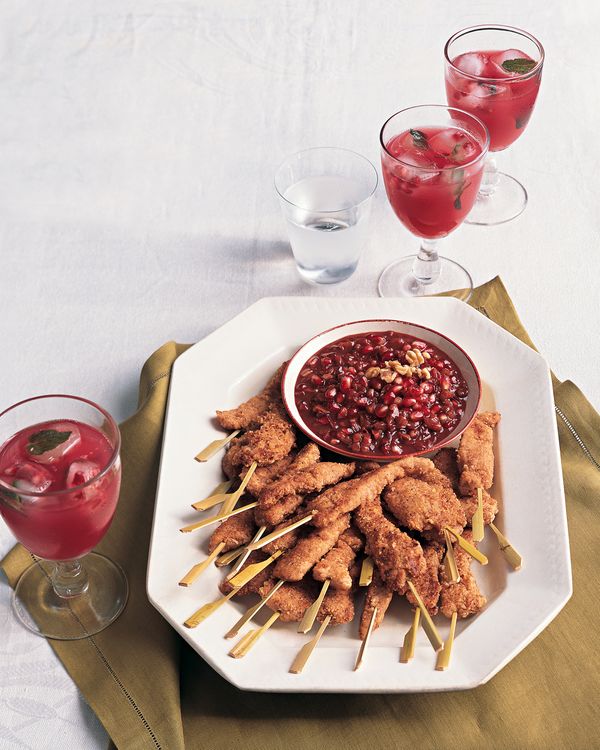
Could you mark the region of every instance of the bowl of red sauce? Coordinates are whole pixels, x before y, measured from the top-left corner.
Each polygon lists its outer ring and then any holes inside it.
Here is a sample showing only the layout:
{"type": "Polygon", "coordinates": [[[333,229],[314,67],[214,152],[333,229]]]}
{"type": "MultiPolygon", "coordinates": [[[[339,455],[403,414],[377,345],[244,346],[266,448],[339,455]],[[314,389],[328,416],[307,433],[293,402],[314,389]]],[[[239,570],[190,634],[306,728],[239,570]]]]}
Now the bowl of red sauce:
{"type": "Polygon", "coordinates": [[[283,400],[293,422],[313,441],[330,450],[354,459],[384,461],[429,453],[451,442],[463,432],[477,413],[481,391],[480,377],[472,360],[462,348],[442,333],[415,323],[396,320],[378,319],[347,323],[322,332],[305,343],[290,360],[282,381],[283,400]]]}

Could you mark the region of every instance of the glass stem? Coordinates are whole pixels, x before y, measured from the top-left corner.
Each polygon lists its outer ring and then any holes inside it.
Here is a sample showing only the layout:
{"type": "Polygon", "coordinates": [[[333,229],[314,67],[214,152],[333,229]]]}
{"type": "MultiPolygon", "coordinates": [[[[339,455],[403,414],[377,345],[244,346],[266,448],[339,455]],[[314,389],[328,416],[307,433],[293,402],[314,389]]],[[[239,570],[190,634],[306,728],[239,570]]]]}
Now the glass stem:
{"type": "Polygon", "coordinates": [[[57,562],[51,575],[51,579],[54,590],[57,595],[62,598],[70,598],[75,597],[85,592],[88,587],[88,579],[87,574],[79,559],[64,561],[57,562]]]}
{"type": "Polygon", "coordinates": [[[495,192],[499,180],[497,163],[495,157],[488,156],[485,163],[482,179],[478,195],[479,198],[488,198],[495,192]]]}
{"type": "Polygon", "coordinates": [[[426,239],[422,239],[420,248],[413,265],[413,273],[419,283],[425,285],[433,283],[439,278],[441,269],[440,264],[440,260],[437,251],[438,240],[426,239]]]}

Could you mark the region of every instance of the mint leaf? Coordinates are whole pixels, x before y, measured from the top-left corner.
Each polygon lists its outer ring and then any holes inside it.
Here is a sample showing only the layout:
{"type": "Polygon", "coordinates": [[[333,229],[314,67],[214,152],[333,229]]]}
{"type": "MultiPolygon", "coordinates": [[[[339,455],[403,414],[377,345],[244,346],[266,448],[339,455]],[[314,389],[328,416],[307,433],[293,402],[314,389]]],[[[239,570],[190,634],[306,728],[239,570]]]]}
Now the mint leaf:
{"type": "Polygon", "coordinates": [[[461,197],[464,191],[471,183],[463,181],[455,188],[454,195],[455,195],[454,208],[458,210],[462,209],[461,197]]]}
{"type": "Polygon", "coordinates": [[[532,70],[536,66],[536,61],[524,58],[515,58],[513,59],[505,60],[502,64],[502,68],[508,72],[519,74],[523,74],[532,70]]]}
{"type": "Polygon", "coordinates": [[[520,117],[516,117],[515,121],[516,129],[520,129],[524,127],[527,123],[530,117],[531,112],[527,114],[520,117]]]}
{"type": "Polygon", "coordinates": [[[479,82],[479,85],[483,88],[487,89],[489,93],[489,95],[496,95],[498,91],[498,87],[492,84],[488,84],[483,82],[479,82]]]}
{"type": "Polygon", "coordinates": [[[40,455],[55,448],[67,440],[71,434],[71,431],[60,432],[55,430],[47,429],[30,435],[26,450],[30,455],[40,455]]]}
{"type": "Polygon", "coordinates": [[[410,134],[413,139],[413,143],[416,147],[424,150],[429,148],[427,137],[423,132],[415,129],[410,129],[410,134]]]}

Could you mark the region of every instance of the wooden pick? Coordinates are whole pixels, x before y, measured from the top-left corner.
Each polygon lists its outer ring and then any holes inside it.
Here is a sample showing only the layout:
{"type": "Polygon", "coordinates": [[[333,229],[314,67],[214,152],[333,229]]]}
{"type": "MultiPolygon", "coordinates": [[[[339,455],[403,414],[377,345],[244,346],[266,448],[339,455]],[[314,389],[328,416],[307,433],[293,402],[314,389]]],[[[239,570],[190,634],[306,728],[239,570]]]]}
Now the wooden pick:
{"type": "Polygon", "coordinates": [[[258,603],[248,609],[229,631],[225,634],[224,638],[231,638],[236,636],[243,626],[255,616],[269,600],[271,596],[286,582],[280,578],[266,596],[261,599],[258,603]]]}
{"type": "Polygon", "coordinates": [[[225,541],[219,543],[206,559],[192,567],[188,573],[179,581],[179,586],[187,587],[191,585],[219,554],[225,545],[225,541]]]}
{"type": "Polygon", "coordinates": [[[361,644],[356,660],[354,667],[354,671],[357,671],[360,667],[363,661],[365,652],[367,648],[371,635],[374,625],[377,614],[378,608],[379,607],[375,606],[371,616],[366,634],[361,644]]]}
{"type": "Polygon", "coordinates": [[[280,616],[280,612],[275,611],[264,625],[257,629],[251,631],[247,634],[230,650],[229,655],[235,658],[241,658],[245,656],[256,643],[280,616]]]}
{"type": "Polygon", "coordinates": [[[245,546],[241,546],[226,552],[222,555],[215,561],[215,565],[218,567],[226,566],[230,564],[245,551],[245,546]]]}
{"type": "Polygon", "coordinates": [[[414,657],[415,648],[420,619],[420,615],[421,611],[419,607],[416,607],[414,611],[413,620],[411,626],[405,635],[400,654],[400,663],[408,663],[408,661],[414,657]]]}
{"type": "Polygon", "coordinates": [[[508,539],[500,532],[493,522],[489,524],[497,539],[501,551],[514,570],[520,570],[522,566],[522,557],[510,543],[508,539]]]}
{"type": "Polygon", "coordinates": [[[362,563],[359,580],[359,587],[369,586],[372,582],[374,570],[374,564],[372,558],[367,556],[363,559],[362,563]]]}
{"type": "Polygon", "coordinates": [[[310,631],[313,625],[328,589],[331,581],[328,579],[323,582],[320,593],[312,604],[307,608],[301,621],[298,627],[298,632],[304,634],[310,631]]]}
{"type": "Polygon", "coordinates": [[[450,664],[451,656],[455,633],[457,618],[457,613],[456,611],[452,613],[449,636],[445,642],[442,651],[438,652],[435,670],[442,671],[448,668],[450,664]]]}
{"type": "Polygon", "coordinates": [[[446,525],[445,529],[452,534],[457,541],[460,547],[474,559],[481,564],[484,565],[488,565],[488,558],[469,542],[456,532],[446,525]]]}
{"type": "Polygon", "coordinates": [[[444,568],[447,580],[454,583],[458,583],[460,580],[460,576],[457,567],[452,540],[448,531],[444,528],[444,534],[446,546],[446,553],[444,559],[444,568]]]}
{"type": "Polygon", "coordinates": [[[244,492],[247,485],[255,471],[258,465],[257,462],[253,462],[244,476],[238,488],[232,493],[231,492],[223,504],[221,511],[222,514],[227,514],[233,509],[244,492]]]}
{"type": "Polygon", "coordinates": [[[205,510],[223,501],[227,498],[227,494],[233,483],[233,480],[227,480],[217,485],[210,495],[202,500],[192,503],[192,507],[197,510],[205,510]]]}
{"type": "MultiPolygon", "coordinates": [[[[226,576],[226,580],[228,580],[235,576],[240,570],[248,558],[251,552],[246,546],[237,559],[234,565],[226,576]]],[[[262,536],[266,530],[266,526],[259,527],[251,542],[258,541],[262,536]]]]}
{"type": "Polygon", "coordinates": [[[189,628],[194,628],[206,619],[239,591],[239,588],[235,588],[225,596],[204,605],[191,615],[184,623],[185,626],[189,628]]]}
{"type": "Polygon", "coordinates": [[[421,624],[432,646],[437,653],[443,646],[443,642],[435,625],[429,613],[415,587],[412,581],[408,580],[407,583],[421,611],[421,624]]]}
{"type": "Polygon", "coordinates": [[[483,539],[484,535],[483,503],[483,491],[481,487],[477,487],[477,507],[471,519],[471,525],[473,537],[473,540],[478,543],[483,539]]]}
{"type": "Polygon", "coordinates": [[[187,533],[217,522],[221,521],[255,507],[259,504],[257,500],[244,506],[237,508],[226,514],[222,514],[220,513],[210,518],[204,520],[184,527],[179,530],[182,532],[187,533]]]}
{"type": "Polygon", "coordinates": [[[303,669],[324,632],[331,620],[331,615],[327,615],[321,624],[314,637],[306,643],[300,650],[294,660],[289,670],[290,673],[295,674],[301,673],[303,669]]]}
{"type": "Polygon", "coordinates": [[[207,461],[224,447],[235,437],[239,434],[240,430],[236,430],[228,435],[227,437],[213,441],[205,448],[195,456],[195,460],[199,462],[205,462],[207,461]]]}
{"type": "Polygon", "coordinates": [[[237,588],[241,587],[245,585],[273,562],[283,553],[279,550],[265,560],[250,564],[243,570],[231,579],[229,580],[230,584],[237,588]]]}
{"type": "Polygon", "coordinates": [[[250,544],[247,548],[250,551],[255,551],[265,546],[271,542],[277,539],[308,522],[313,518],[313,512],[286,527],[277,531],[272,532],[258,541],[250,544]]]}

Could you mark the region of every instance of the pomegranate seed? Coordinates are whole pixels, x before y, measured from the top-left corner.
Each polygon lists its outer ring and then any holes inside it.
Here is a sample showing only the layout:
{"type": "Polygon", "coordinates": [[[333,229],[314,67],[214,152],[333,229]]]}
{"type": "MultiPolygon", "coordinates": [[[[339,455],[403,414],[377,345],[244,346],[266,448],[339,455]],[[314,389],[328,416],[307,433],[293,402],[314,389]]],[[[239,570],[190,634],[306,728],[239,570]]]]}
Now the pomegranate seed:
{"type": "Polygon", "coordinates": [[[386,404],[381,404],[375,408],[375,415],[380,418],[384,417],[387,413],[389,408],[386,404]]]}
{"type": "Polygon", "coordinates": [[[321,360],[321,365],[326,368],[330,366],[332,363],[332,359],[329,357],[323,357],[321,360]]]}
{"type": "Polygon", "coordinates": [[[411,407],[416,406],[416,399],[411,397],[406,397],[402,399],[402,406],[407,407],[411,407]]]}
{"type": "Polygon", "coordinates": [[[366,343],[361,347],[361,351],[363,354],[367,354],[371,353],[374,349],[374,347],[370,344],[366,343]]]}
{"type": "Polygon", "coordinates": [[[412,342],[412,348],[416,348],[422,350],[426,350],[427,348],[427,344],[422,341],[416,340],[412,342]]]}
{"type": "Polygon", "coordinates": [[[349,375],[344,375],[340,380],[340,389],[344,392],[346,392],[350,390],[352,386],[352,379],[349,375]]]}
{"type": "Polygon", "coordinates": [[[424,418],[422,417],[424,416],[422,411],[412,411],[410,417],[411,421],[419,421],[424,418]]]}
{"type": "Polygon", "coordinates": [[[393,403],[395,400],[395,395],[391,391],[387,391],[389,392],[385,393],[382,400],[385,405],[389,405],[393,403]]]}
{"type": "Polygon", "coordinates": [[[337,393],[337,392],[336,388],[332,386],[325,391],[325,394],[326,398],[330,399],[334,399],[337,393]]]}
{"type": "Polygon", "coordinates": [[[345,395],[342,393],[338,393],[335,398],[335,401],[339,404],[343,403],[345,399],[345,395]]]}
{"type": "Polygon", "coordinates": [[[348,415],[348,408],[346,407],[341,407],[339,413],[339,417],[342,418],[346,418],[348,415]]]}

